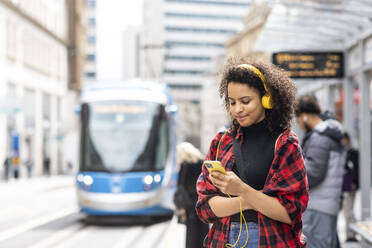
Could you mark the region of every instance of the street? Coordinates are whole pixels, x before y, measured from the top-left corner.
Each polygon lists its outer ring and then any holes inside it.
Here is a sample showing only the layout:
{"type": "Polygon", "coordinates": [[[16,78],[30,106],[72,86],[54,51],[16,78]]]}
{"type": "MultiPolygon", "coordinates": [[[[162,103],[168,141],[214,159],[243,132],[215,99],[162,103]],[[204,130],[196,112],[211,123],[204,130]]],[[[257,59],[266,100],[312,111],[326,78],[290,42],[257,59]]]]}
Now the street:
{"type": "Polygon", "coordinates": [[[142,247],[183,247],[184,241],[184,226],[175,224],[175,219],[169,220],[159,220],[150,222],[145,219],[144,220],[121,218],[115,218],[115,222],[103,220],[86,219],[84,215],[78,212],[72,176],[66,177],[59,176],[49,178],[45,177],[32,179],[21,179],[20,181],[0,182],[1,205],[0,210],[0,248],[45,248],[49,247],[64,248],[74,247],[89,248],[102,247],[109,248],[142,247]]]}
{"type": "MultiPolygon", "coordinates": [[[[183,248],[185,241],[185,225],[175,223],[177,219],[150,221],[146,219],[116,217],[112,219],[88,219],[78,211],[74,185],[74,180],[72,176],[53,176],[51,177],[23,178],[6,182],[0,180],[0,194],[1,198],[0,213],[0,248],[73,248],[77,247],[84,248],[143,248],[150,247],[165,248],[172,247],[183,248]]],[[[341,213],[339,217],[338,228],[341,242],[344,238],[345,221],[341,213]]],[[[342,248],[359,248],[359,243],[342,243],[342,248]]],[[[356,203],[356,210],[360,207],[360,195],[358,191],[356,203]]],[[[356,213],[359,220],[360,214],[356,213]]]]}

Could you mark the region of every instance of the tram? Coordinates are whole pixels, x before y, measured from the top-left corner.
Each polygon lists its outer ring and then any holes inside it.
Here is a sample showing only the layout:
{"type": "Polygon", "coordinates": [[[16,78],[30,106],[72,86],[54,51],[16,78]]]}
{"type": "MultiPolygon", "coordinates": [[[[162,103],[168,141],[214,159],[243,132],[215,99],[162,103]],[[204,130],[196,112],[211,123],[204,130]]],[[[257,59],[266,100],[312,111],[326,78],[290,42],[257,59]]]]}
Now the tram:
{"type": "Polygon", "coordinates": [[[81,107],[80,111],[81,125],[80,153],[79,170],[76,176],[76,183],[78,203],[81,211],[89,216],[116,215],[145,216],[169,216],[173,214],[173,197],[177,184],[177,174],[175,150],[176,137],[175,122],[175,114],[178,108],[174,105],[167,86],[163,84],[138,80],[131,80],[126,82],[111,83],[107,82],[94,84],[84,89],[81,94],[81,107]]]}

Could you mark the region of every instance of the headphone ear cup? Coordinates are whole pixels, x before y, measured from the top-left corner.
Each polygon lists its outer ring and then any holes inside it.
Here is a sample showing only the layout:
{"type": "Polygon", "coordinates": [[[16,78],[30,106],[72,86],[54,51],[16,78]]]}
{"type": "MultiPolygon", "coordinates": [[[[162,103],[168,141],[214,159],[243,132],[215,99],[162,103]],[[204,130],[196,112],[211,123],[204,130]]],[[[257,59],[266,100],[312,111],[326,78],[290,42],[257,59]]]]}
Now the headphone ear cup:
{"type": "Polygon", "coordinates": [[[261,100],[263,108],[268,109],[272,109],[273,105],[271,103],[271,97],[268,95],[264,95],[261,100]]]}

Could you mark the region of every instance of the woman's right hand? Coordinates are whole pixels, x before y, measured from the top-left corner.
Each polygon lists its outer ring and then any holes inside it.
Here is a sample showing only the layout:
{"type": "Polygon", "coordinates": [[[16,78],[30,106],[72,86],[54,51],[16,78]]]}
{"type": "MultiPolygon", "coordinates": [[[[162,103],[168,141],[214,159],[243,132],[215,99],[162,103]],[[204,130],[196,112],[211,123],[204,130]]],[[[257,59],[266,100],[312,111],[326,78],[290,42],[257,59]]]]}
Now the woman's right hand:
{"type": "Polygon", "coordinates": [[[233,172],[232,171],[228,171],[226,175],[216,171],[212,171],[211,175],[210,177],[213,184],[220,190],[225,194],[228,194],[232,196],[237,196],[241,195],[244,190],[246,184],[233,172]]]}

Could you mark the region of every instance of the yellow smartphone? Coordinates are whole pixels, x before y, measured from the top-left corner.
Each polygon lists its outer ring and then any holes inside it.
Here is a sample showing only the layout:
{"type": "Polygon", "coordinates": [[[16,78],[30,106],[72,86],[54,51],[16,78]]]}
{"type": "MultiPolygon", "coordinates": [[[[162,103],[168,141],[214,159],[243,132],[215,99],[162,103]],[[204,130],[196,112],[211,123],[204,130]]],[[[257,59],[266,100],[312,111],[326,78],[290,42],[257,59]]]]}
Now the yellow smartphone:
{"type": "Polygon", "coordinates": [[[210,174],[213,171],[217,171],[225,175],[227,175],[226,171],[225,170],[220,161],[207,161],[209,160],[205,161],[204,160],[203,164],[207,169],[209,172],[210,174]]]}

